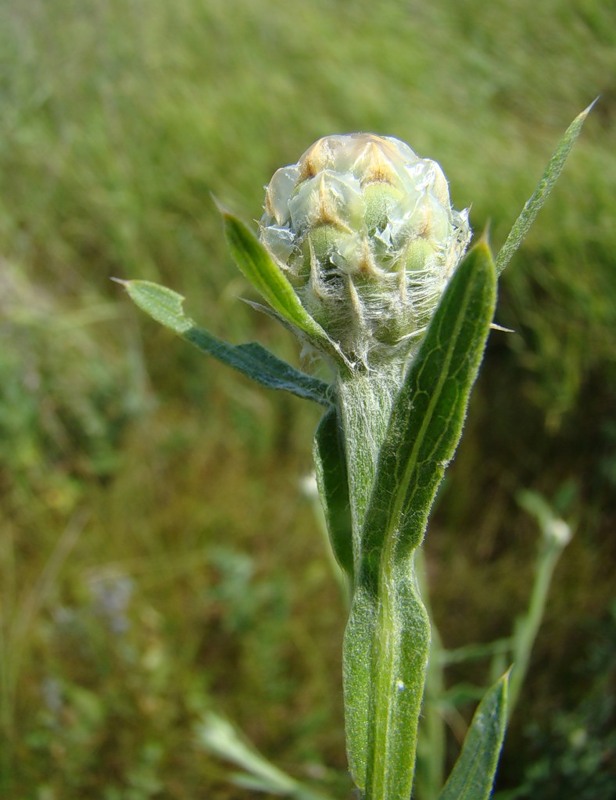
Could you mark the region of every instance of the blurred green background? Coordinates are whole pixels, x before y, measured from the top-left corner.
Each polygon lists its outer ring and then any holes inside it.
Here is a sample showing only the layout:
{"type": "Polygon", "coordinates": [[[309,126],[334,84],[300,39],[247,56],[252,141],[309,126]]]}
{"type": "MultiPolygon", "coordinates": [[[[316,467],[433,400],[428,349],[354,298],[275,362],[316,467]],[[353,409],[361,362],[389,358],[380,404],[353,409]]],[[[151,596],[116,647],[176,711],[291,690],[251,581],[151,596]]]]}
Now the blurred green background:
{"type": "MultiPolygon", "coordinates": [[[[478,0],[311,0],[2,0],[0,7],[0,628],[1,796],[18,800],[242,798],[249,795],[225,784],[225,767],[200,749],[194,728],[210,708],[233,719],[268,757],[297,776],[332,777],[345,771],[339,659],[345,613],[302,482],[311,469],[311,439],[320,411],[296,399],[261,390],[170,336],[135,310],[110,276],[158,280],[188,296],[187,311],[214,332],[234,342],[256,339],[297,364],[297,346],[281,328],[238,300],[251,292],[229,260],[212,194],[249,220],[260,217],[264,183],[323,134],[367,130],[397,136],[444,166],[456,207],[469,207],[475,231],[489,226],[494,247],[499,247],[567,125],[596,95],[601,95],[554,193],[502,280],[497,321],[515,333],[493,333],[462,443],[433,516],[426,547],[432,604],[446,646],[483,642],[509,634],[513,616],[524,608],[538,539],[537,526],[515,501],[520,488],[541,492],[577,530],[555,574],[548,611],[503,757],[498,788],[524,787],[522,797],[594,800],[616,796],[614,727],[616,510],[616,147],[616,5],[598,0],[532,0],[487,4],[478,0]]],[[[485,684],[485,664],[452,669],[449,685],[485,684]]]]}

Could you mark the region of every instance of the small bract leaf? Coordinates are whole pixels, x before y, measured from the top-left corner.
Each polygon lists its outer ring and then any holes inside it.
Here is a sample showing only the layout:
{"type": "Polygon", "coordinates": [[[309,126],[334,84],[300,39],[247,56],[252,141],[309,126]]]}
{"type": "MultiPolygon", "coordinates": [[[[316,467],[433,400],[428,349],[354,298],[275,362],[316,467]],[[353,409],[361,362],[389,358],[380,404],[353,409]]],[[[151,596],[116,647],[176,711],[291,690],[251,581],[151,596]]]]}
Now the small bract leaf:
{"type": "Polygon", "coordinates": [[[507,694],[509,673],[506,673],[486,694],[477,709],[465,739],[461,753],[440,795],[438,800],[488,800],[491,793],[505,733],[507,718],[507,694]]]}
{"type": "Polygon", "coordinates": [[[301,303],[289,281],[257,238],[239,218],[227,211],[222,210],[228,244],[239,269],[275,311],[300,332],[309,338],[314,344],[332,355],[339,355],[334,344],[321,327],[308,313],[301,303]]]}

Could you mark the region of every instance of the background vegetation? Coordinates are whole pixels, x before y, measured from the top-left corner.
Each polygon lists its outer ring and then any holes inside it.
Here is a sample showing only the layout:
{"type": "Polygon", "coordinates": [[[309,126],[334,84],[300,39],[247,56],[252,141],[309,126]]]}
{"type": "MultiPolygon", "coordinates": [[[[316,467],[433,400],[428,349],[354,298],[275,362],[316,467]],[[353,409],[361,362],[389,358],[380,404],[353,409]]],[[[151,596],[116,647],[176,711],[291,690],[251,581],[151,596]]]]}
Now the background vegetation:
{"type": "MultiPolygon", "coordinates": [[[[294,773],[333,780],[344,767],[339,654],[344,612],[303,487],[318,410],[296,400],[259,390],[170,336],[133,310],[110,276],[157,279],[189,296],[188,311],[206,326],[234,342],[256,339],[292,360],[297,347],[279,328],[238,301],[249,291],[225,251],[212,193],[247,218],[259,218],[263,186],[277,167],[294,161],[313,140],[326,133],[371,130],[400,137],[444,166],[457,207],[470,206],[475,230],[488,226],[498,248],[568,122],[598,94],[602,96],[553,196],[502,281],[498,321],[516,332],[493,334],[460,452],[438,504],[426,545],[433,607],[447,647],[508,635],[513,614],[524,607],[537,540],[536,525],[515,502],[521,487],[542,492],[577,529],[559,565],[527,686],[512,724],[500,776],[500,789],[523,787],[517,797],[597,799],[614,795],[614,735],[616,443],[616,227],[614,223],[616,80],[616,9],[600,0],[520,0],[514,5],[463,0],[316,0],[304,3],[258,0],[4,0],[0,6],[0,627],[1,797],[24,799],[238,798],[246,795],[224,785],[225,768],[201,750],[195,728],[210,708],[233,718],[265,754],[294,773]]],[[[485,683],[485,664],[450,671],[451,687],[485,683]]]]}

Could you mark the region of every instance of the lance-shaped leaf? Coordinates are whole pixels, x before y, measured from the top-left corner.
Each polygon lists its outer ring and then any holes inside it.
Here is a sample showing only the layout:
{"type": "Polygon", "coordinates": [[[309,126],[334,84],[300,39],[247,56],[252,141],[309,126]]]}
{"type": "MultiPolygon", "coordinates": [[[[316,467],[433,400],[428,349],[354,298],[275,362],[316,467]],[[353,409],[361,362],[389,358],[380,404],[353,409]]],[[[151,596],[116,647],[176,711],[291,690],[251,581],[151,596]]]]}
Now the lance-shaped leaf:
{"type": "Polygon", "coordinates": [[[415,585],[412,555],[423,536],[435,493],[459,440],[472,385],[477,374],[494,309],[496,275],[488,246],[483,241],[471,250],[450,281],[424,339],[396,399],[380,453],[361,538],[361,559],[349,624],[346,631],[344,661],[348,753],[354,778],[369,800],[407,800],[412,785],[419,713],[429,646],[429,623],[415,585]]]}
{"type": "Polygon", "coordinates": [[[236,216],[221,208],[228,243],[237,266],[276,313],[323,351],[339,360],[344,360],[338,348],[323,329],[308,313],[301,303],[291,284],[265,248],[248,227],[236,216]]]}
{"type": "Polygon", "coordinates": [[[559,142],[535,190],[527,202],[512,228],[496,259],[496,269],[499,275],[507,265],[525,237],[533,223],[540,209],[547,199],[563,169],[567,158],[577,138],[588,115],[596,101],[595,101],[582,112],[573,121],[559,142]]]}
{"type": "Polygon", "coordinates": [[[397,563],[421,543],[429,511],[447,465],[453,456],[461,435],[471,389],[479,368],[493,315],[496,297],[496,280],[494,266],[488,245],[482,240],[471,250],[455,273],[438,307],[419,352],[408,373],[394,405],[388,429],[380,454],[372,493],[365,520],[362,541],[362,560],[360,580],[376,591],[383,558],[397,563]]]}
{"type": "Polygon", "coordinates": [[[305,399],[309,399],[326,406],[331,405],[328,397],[329,385],[301,372],[277,357],[257,343],[251,343],[235,346],[217,338],[205,330],[198,327],[183,311],[184,298],[179,294],[165,287],[146,281],[120,281],[136,305],[165,327],[169,328],[202,351],[237,370],[253,380],[269,388],[287,391],[305,399]]]}
{"type": "Polygon", "coordinates": [[[353,553],[352,524],[350,508],[346,457],[336,408],[332,407],[323,417],[316,431],[313,451],[319,492],[324,511],[333,552],[337,561],[352,582],[353,578],[353,553]]]}
{"type": "Polygon", "coordinates": [[[491,793],[505,733],[507,718],[507,693],[509,673],[506,673],[486,694],[478,707],[466,736],[461,753],[440,795],[438,800],[488,800],[491,793]]]}

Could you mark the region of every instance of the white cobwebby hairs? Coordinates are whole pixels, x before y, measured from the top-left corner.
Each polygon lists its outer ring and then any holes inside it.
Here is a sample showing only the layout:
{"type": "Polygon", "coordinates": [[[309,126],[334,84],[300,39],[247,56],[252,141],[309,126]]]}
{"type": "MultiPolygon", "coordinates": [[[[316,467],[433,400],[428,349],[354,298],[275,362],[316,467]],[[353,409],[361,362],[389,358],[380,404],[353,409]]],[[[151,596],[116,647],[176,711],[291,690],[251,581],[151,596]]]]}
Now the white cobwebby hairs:
{"type": "Polygon", "coordinates": [[[365,134],[326,136],[306,151],[297,164],[277,170],[267,188],[264,213],[260,225],[261,239],[281,269],[287,275],[305,308],[332,338],[350,363],[365,367],[407,352],[412,342],[423,332],[449,279],[463,255],[471,236],[467,211],[457,212],[451,206],[446,178],[437,162],[418,157],[409,146],[394,138],[365,134]]]}

